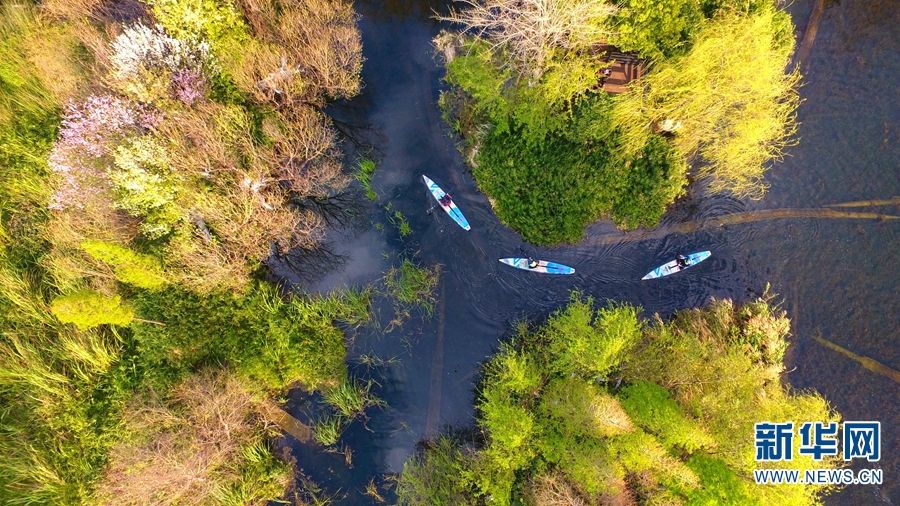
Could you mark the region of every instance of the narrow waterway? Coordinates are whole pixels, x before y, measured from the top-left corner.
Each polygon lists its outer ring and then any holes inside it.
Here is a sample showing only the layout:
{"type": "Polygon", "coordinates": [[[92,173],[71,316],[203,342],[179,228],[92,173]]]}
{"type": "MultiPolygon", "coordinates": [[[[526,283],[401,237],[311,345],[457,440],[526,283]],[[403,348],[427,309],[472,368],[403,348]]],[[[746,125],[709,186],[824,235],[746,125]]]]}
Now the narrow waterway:
{"type": "MultiPolygon", "coordinates": [[[[849,420],[877,420],[882,422],[882,461],[853,465],[884,468],[884,486],[851,486],[828,498],[827,504],[900,504],[900,385],[813,339],[818,336],[900,371],[900,220],[847,218],[826,213],[782,213],[777,209],[818,209],[842,202],[889,198],[900,195],[900,8],[896,0],[826,0],[803,62],[804,77],[798,145],[768,173],[769,193],[760,202],[705,195],[698,187],[668,212],[660,230],[637,238],[622,235],[605,221],[590,225],[582,244],[549,248],[531,247],[496,219],[485,196],[478,191],[435,104],[441,88],[441,69],[433,57],[430,41],[440,28],[429,16],[443,4],[358,1],[364,45],[363,95],[330,111],[356,140],[370,144],[379,163],[373,184],[381,203],[408,217],[413,233],[402,240],[380,207],[372,205],[366,215],[371,224],[360,233],[340,238],[335,248],[349,257],[347,263],[312,287],[318,290],[370,283],[405,256],[429,266],[441,265],[440,300],[431,319],[414,319],[391,331],[366,329],[352,342],[349,361],[365,353],[397,359],[381,367],[353,366],[355,374],[377,380],[388,407],[371,411],[369,421],[352,425],[340,442],[354,450],[350,468],[345,455],[287,440],[304,473],[346,504],[373,504],[364,494],[366,483],[384,484],[384,475],[400,471],[418,440],[448,424],[470,424],[473,416],[473,383],[481,363],[518,320],[543,318],[566,303],[573,288],[600,300],[611,299],[641,305],[647,315],[706,305],[711,298],[731,298],[740,302],[763,292],[769,284],[793,320],[794,333],[785,380],[797,389],[817,389],[849,420]],[[443,213],[426,214],[433,202],[420,178],[424,173],[450,191],[473,227],[470,233],[459,228],[443,213]],[[575,276],[544,276],[507,268],[496,259],[519,255],[524,252],[575,267],[575,276]],[[649,282],[638,281],[645,272],[680,253],[711,249],[712,258],[683,274],[649,282]],[[759,219],[726,219],[735,212],[759,219]]],[[[797,0],[789,7],[802,40],[815,0],[797,0]]],[[[837,210],[900,215],[900,204],[837,210]]],[[[302,418],[304,400],[298,392],[288,405],[302,418]]],[[[393,315],[389,306],[378,307],[382,330],[393,315]]]]}

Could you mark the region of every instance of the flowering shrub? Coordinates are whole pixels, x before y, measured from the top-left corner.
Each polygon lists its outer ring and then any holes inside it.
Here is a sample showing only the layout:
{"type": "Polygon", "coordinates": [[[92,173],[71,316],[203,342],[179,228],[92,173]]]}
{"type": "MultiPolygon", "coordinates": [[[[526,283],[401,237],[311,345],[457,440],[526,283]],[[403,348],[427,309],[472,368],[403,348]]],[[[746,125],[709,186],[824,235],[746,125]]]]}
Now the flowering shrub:
{"type": "Polygon", "coordinates": [[[113,78],[127,91],[145,101],[150,101],[161,93],[167,92],[173,97],[189,105],[202,96],[205,90],[206,80],[204,76],[214,72],[215,68],[208,43],[203,42],[180,40],[169,35],[162,26],[158,25],[152,28],[145,25],[138,24],[127,28],[111,44],[114,53],[111,58],[113,78]]]}
{"type": "Polygon", "coordinates": [[[183,69],[173,74],[172,81],[172,93],[174,97],[190,107],[196,100],[203,97],[206,89],[206,78],[197,72],[189,69],[183,69]]]}
{"type": "Polygon", "coordinates": [[[91,95],[81,105],[70,101],[61,124],[59,137],[49,157],[50,170],[61,176],[61,182],[51,198],[50,208],[60,210],[71,206],[82,207],[82,202],[89,197],[109,188],[101,159],[132,130],[138,125],[140,115],[131,104],[111,95],[91,95]]]}

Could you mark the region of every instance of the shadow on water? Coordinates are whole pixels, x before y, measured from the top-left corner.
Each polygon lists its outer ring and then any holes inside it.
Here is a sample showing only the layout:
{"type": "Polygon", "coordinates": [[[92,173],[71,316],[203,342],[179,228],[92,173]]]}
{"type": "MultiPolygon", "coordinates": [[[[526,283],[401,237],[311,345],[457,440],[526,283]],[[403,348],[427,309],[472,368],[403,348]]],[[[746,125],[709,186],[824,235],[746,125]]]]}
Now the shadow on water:
{"type": "MultiPolygon", "coordinates": [[[[358,150],[349,160],[371,148],[379,164],[371,183],[379,198],[359,211],[363,230],[333,239],[331,254],[346,261],[337,270],[317,276],[306,286],[319,291],[374,282],[402,257],[413,257],[424,265],[441,265],[440,307],[430,319],[417,319],[387,333],[383,329],[393,313],[389,306],[378,307],[382,329],[363,329],[349,345],[349,362],[355,374],[376,380],[388,407],[370,412],[369,422],[350,425],[338,444],[353,449],[351,468],[345,456],[288,438],[285,442],[305,474],[349,505],[374,503],[364,492],[370,479],[381,485],[386,474],[398,472],[423,435],[446,424],[472,424],[473,385],[479,366],[518,319],[544,319],[567,302],[575,288],[599,300],[612,299],[642,306],[645,314],[668,315],[682,308],[705,306],[711,298],[731,298],[740,303],[762,293],[768,284],[784,301],[795,331],[784,378],[796,389],[816,388],[849,420],[882,421],[882,460],[887,482],[882,486],[850,486],[826,499],[827,505],[887,503],[900,501],[900,483],[895,478],[900,465],[900,385],[812,338],[818,336],[860,357],[872,357],[889,369],[900,370],[900,299],[896,295],[900,280],[900,222],[893,219],[900,211],[870,201],[858,209],[833,203],[891,199],[900,193],[900,137],[900,6],[895,0],[827,0],[817,22],[817,33],[803,61],[804,83],[799,118],[801,143],[767,173],[770,191],[761,202],[707,195],[700,184],[670,210],[658,229],[624,235],[605,221],[589,225],[582,243],[549,248],[526,245],[516,233],[497,220],[485,196],[477,190],[436,107],[442,71],[434,61],[430,41],[441,27],[428,16],[445,3],[432,1],[359,2],[365,61],[361,97],[329,109],[358,150]],[[450,191],[473,227],[470,233],[459,228],[443,213],[425,213],[434,202],[421,181],[424,173],[450,191]],[[677,254],[711,249],[713,257],[683,274],[641,283],[641,275],[677,254]],[[573,276],[548,276],[511,269],[497,260],[522,252],[575,267],[573,276]],[[387,206],[407,218],[413,234],[401,239],[384,210],[387,206]],[[362,354],[395,359],[378,367],[359,365],[362,354]]],[[[815,0],[797,0],[789,6],[801,39],[815,0]]],[[[299,417],[305,399],[295,391],[288,406],[299,417]]],[[[874,467],[855,461],[853,468],[874,467]]]]}

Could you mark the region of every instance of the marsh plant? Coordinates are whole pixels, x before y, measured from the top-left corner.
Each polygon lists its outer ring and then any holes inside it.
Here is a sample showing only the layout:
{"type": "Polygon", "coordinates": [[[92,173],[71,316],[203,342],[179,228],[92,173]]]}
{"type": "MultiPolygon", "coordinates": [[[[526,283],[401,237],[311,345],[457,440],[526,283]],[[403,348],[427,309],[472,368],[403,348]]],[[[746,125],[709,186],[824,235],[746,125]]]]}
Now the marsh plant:
{"type": "Polygon", "coordinates": [[[323,390],[322,397],[324,411],[314,423],[313,432],[317,441],[326,446],[332,446],[336,445],[346,426],[357,418],[366,418],[366,410],[371,407],[383,407],[387,404],[371,392],[375,381],[371,380],[364,383],[352,376],[346,379],[336,386],[323,390]]]}
{"type": "Polygon", "coordinates": [[[408,259],[404,259],[399,267],[392,267],[384,277],[387,295],[393,299],[398,321],[409,317],[412,310],[418,310],[425,316],[431,317],[436,299],[434,292],[439,280],[440,266],[432,268],[417,265],[408,259]]]}
{"type": "Polygon", "coordinates": [[[313,424],[312,428],[315,439],[321,444],[325,446],[333,446],[337,444],[346,426],[347,420],[343,416],[326,413],[316,420],[313,424]]]}
{"type": "Polygon", "coordinates": [[[357,170],[356,171],[355,179],[362,184],[363,187],[369,200],[374,202],[377,198],[377,194],[371,186],[371,181],[376,168],[376,164],[373,160],[366,158],[359,158],[356,163],[357,170]]]}

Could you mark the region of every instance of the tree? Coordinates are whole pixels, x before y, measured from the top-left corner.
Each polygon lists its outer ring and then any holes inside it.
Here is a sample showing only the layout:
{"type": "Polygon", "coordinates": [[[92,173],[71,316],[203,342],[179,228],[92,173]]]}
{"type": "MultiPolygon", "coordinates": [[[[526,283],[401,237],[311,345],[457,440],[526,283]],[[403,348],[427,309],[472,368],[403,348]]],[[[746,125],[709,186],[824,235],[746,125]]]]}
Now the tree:
{"type": "Polygon", "coordinates": [[[463,25],[463,33],[470,32],[477,36],[491,41],[493,51],[506,50],[509,64],[524,74],[529,73],[534,77],[540,77],[554,51],[561,49],[565,52],[587,52],[592,44],[602,41],[610,32],[607,20],[617,9],[613,6],[596,0],[459,0],[469,7],[461,11],[451,10],[450,16],[438,16],[438,19],[463,25]]]}
{"type": "Polygon", "coordinates": [[[781,156],[796,130],[795,111],[800,102],[797,87],[800,76],[797,71],[785,72],[793,47],[789,15],[769,7],[750,14],[733,11],[724,12],[709,22],[701,31],[691,50],[683,57],[660,63],[629,93],[620,96],[613,110],[613,123],[621,129],[625,151],[634,153],[643,148],[652,133],[662,131],[672,134],[674,144],[687,158],[699,161],[698,176],[709,178],[711,191],[729,191],[737,196],[760,198],[767,187],[762,180],[766,163],[781,156]]]}
{"type": "Polygon", "coordinates": [[[621,5],[621,9],[617,14],[616,34],[613,39],[618,47],[625,51],[634,51],[640,54],[643,59],[654,59],[670,57],[684,52],[688,49],[691,32],[703,19],[700,0],[625,0],[621,5]]]}
{"type": "Polygon", "coordinates": [[[763,298],[737,308],[729,301],[714,301],[707,309],[678,312],[669,323],[657,318],[646,324],[637,319],[638,308],[614,304],[598,311],[575,295],[570,305],[552,316],[546,326],[535,328],[521,325],[512,343],[505,343],[485,365],[478,397],[478,437],[466,442],[451,432],[432,444],[420,445],[420,452],[407,462],[398,483],[398,505],[411,506],[445,504],[652,504],[817,505],[828,491],[812,484],[789,487],[758,487],[753,479],[753,469],[774,466],[796,469],[837,469],[845,464],[835,457],[817,461],[805,454],[788,461],[768,463],[755,462],[754,423],[763,420],[795,420],[838,421],[839,415],[815,392],[794,392],[780,383],[785,342],[790,326],[783,313],[763,298]]]}

